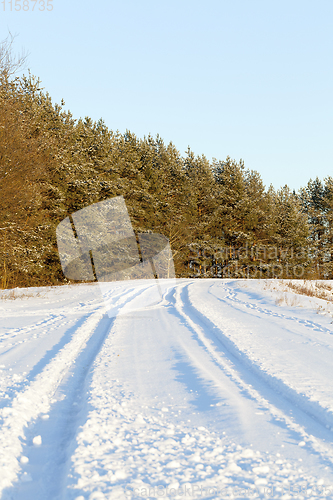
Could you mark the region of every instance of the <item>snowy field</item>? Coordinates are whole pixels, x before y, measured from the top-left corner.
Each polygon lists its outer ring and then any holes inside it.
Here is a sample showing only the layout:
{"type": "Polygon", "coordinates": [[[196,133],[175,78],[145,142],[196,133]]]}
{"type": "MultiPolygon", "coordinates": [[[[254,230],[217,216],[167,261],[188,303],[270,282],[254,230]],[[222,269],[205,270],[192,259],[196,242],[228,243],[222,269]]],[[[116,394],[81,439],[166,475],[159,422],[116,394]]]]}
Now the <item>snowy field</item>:
{"type": "Polygon", "coordinates": [[[128,282],[125,288],[116,283],[110,290],[107,303],[103,301],[98,284],[0,291],[0,498],[8,500],[117,500],[148,498],[191,499],[312,498],[333,498],[333,307],[330,301],[289,292],[277,281],[206,279],[168,281],[163,288],[163,298],[156,303],[151,301],[153,282],[128,282]]]}

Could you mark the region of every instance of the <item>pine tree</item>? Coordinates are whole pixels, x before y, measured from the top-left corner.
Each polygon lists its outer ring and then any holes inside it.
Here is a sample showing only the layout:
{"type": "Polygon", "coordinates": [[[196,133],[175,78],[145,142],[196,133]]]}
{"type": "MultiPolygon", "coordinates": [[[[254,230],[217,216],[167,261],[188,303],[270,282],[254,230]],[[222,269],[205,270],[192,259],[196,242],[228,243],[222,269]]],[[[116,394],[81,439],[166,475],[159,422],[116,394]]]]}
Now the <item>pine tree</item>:
{"type": "Polygon", "coordinates": [[[324,186],[318,177],[314,180],[310,179],[306,187],[300,190],[300,198],[304,212],[306,213],[310,227],[310,235],[312,254],[311,254],[314,264],[314,276],[319,279],[325,276],[325,257],[326,235],[325,207],[324,198],[324,186]]]}
{"type": "Polygon", "coordinates": [[[190,216],[190,225],[189,230],[192,237],[192,241],[188,248],[188,256],[187,260],[188,270],[191,266],[192,272],[195,275],[206,277],[212,275],[212,267],[214,259],[215,245],[214,237],[212,234],[212,229],[214,213],[216,209],[215,186],[214,174],[211,166],[205,156],[195,156],[189,147],[184,162],[183,169],[188,187],[188,195],[186,203],[186,209],[190,216]]]}
{"type": "Polygon", "coordinates": [[[275,198],[275,233],[272,238],[277,250],[277,264],[272,263],[273,274],[279,277],[305,278],[309,274],[310,258],[309,239],[310,229],[306,214],[302,212],[302,207],[301,202],[296,194],[291,191],[289,187],[286,185],[277,191],[275,198]],[[274,272],[274,265],[276,270],[274,272]]]}
{"type": "Polygon", "coordinates": [[[324,277],[328,279],[333,279],[333,179],[330,175],[324,179],[324,187],[323,191],[322,204],[324,213],[325,221],[325,241],[324,264],[324,277]]]}

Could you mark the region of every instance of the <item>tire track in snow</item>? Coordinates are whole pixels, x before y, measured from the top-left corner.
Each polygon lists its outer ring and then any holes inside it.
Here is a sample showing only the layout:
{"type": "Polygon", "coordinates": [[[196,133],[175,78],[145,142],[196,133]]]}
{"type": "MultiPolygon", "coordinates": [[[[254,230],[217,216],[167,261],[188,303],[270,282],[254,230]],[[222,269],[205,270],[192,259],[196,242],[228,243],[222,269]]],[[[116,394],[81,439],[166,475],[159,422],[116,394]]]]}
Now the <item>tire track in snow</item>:
{"type": "Polygon", "coordinates": [[[6,488],[10,487],[17,479],[21,469],[19,462],[25,439],[25,428],[41,414],[47,414],[54,402],[54,395],[81,351],[86,347],[89,340],[97,329],[103,317],[103,310],[99,310],[90,315],[83,324],[77,330],[71,341],[50,361],[36,378],[24,391],[15,397],[10,407],[6,407],[0,410],[0,415],[3,421],[0,433],[0,462],[3,473],[0,479],[0,493],[6,488]]]}
{"type": "MultiPolygon", "coordinates": [[[[331,446],[311,434],[307,433],[303,425],[299,424],[260,394],[260,389],[258,390],[251,385],[245,382],[239,372],[250,369],[258,377],[272,389],[267,379],[257,366],[256,368],[251,361],[247,362],[246,355],[238,350],[230,340],[224,336],[220,328],[218,337],[214,331],[217,327],[207,318],[202,315],[189,300],[188,293],[189,284],[176,288],[174,296],[175,296],[174,305],[176,310],[183,318],[213,359],[236,384],[239,388],[243,390],[252,398],[269,411],[273,418],[279,421],[283,421],[289,429],[297,433],[305,444],[311,446],[314,451],[333,464],[333,450],[331,446]],[[191,311],[195,315],[195,319],[186,312],[184,308],[191,311]],[[219,351],[216,350],[216,340],[219,347],[219,351]],[[210,333],[206,332],[207,326],[210,333]]],[[[322,420],[323,414],[314,415],[309,411],[305,411],[296,406],[295,413],[300,411],[306,413],[307,417],[314,418],[319,425],[324,427],[324,432],[330,433],[326,429],[326,424],[322,420]]],[[[286,400],[294,406],[296,402],[286,394],[281,386],[281,393],[276,395],[286,400]]],[[[274,385],[280,382],[274,379],[274,385]]],[[[272,387],[275,392],[277,387],[272,387]]]]}
{"type": "MultiPolygon", "coordinates": [[[[307,414],[325,427],[333,430],[333,413],[331,409],[323,407],[318,400],[310,400],[309,396],[296,390],[286,381],[273,374],[269,373],[258,365],[255,359],[239,348],[228,336],[224,334],[222,329],[215,322],[204,315],[197,309],[187,293],[187,301],[190,307],[200,319],[212,329],[217,328],[219,333],[213,336],[219,341],[238,359],[245,364],[274,390],[283,395],[288,401],[302,409],[307,414]]],[[[221,302],[227,303],[225,300],[221,299],[211,292],[212,285],[207,291],[221,302]]],[[[331,350],[332,346],[323,343],[316,339],[316,343],[331,350]]],[[[290,330],[294,336],[302,337],[301,333],[290,330]]],[[[280,316],[284,319],[292,320],[292,318],[282,314],[280,316]]],[[[226,286],[228,292],[230,292],[230,287],[226,286]]],[[[246,302],[238,301],[246,306],[246,302]]],[[[313,342],[311,337],[306,339],[313,342]]],[[[265,309],[266,313],[269,314],[269,310],[265,309]]],[[[295,317],[295,321],[299,319],[295,317]]]]}
{"type": "MultiPolygon", "coordinates": [[[[105,340],[110,331],[110,327],[115,319],[104,315],[81,351],[67,371],[54,392],[55,397],[51,400],[52,408],[48,413],[46,422],[43,418],[34,421],[25,432],[26,444],[22,449],[22,456],[29,457],[29,463],[23,467],[25,471],[21,475],[21,481],[6,489],[4,499],[25,500],[26,497],[42,500],[49,498],[62,500],[65,494],[67,477],[70,459],[77,445],[75,438],[78,432],[78,427],[85,423],[89,405],[84,397],[88,392],[89,371],[105,340]],[[42,446],[36,450],[32,444],[33,438],[40,434],[42,438],[42,446]],[[44,466],[40,467],[41,462],[44,466]]],[[[121,287],[117,290],[112,290],[111,296],[106,298],[105,307],[110,302],[119,307],[119,312],[132,301],[145,295],[151,287],[151,286],[130,287],[125,290],[121,287]]]]}
{"type": "MultiPolygon", "coordinates": [[[[255,304],[251,304],[242,300],[237,297],[237,291],[231,288],[226,285],[223,285],[224,290],[226,290],[228,298],[224,299],[216,295],[211,289],[213,287],[208,288],[208,293],[214,296],[218,300],[222,302],[226,302],[229,300],[238,304],[244,307],[272,317],[284,319],[290,321],[299,323],[311,329],[332,335],[333,333],[332,329],[327,328],[319,324],[309,320],[303,320],[294,316],[288,316],[282,313],[278,313],[266,308],[261,307],[255,304]]],[[[242,289],[242,292],[246,294],[247,293],[246,289],[242,289]]],[[[219,285],[218,288],[222,288],[219,285]]]]}
{"type": "Polygon", "coordinates": [[[51,314],[48,319],[44,319],[30,325],[21,328],[9,329],[9,331],[1,335],[1,338],[4,339],[9,340],[28,333],[32,331],[41,329],[42,328],[47,328],[53,325],[58,322],[66,319],[66,316],[63,314],[59,315],[51,314]]]}
{"type": "MultiPolygon", "coordinates": [[[[223,426],[215,432],[198,424],[187,420],[193,411],[183,404],[183,394],[176,402],[173,397],[164,399],[166,395],[163,387],[168,387],[167,392],[173,393],[170,373],[175,376],[173,363],[162,363],[170,357],[169,349],[178,348],[178,339],[190,338],[193,332],[183,325],[179,326],[179,315],[166,299],[165,306],[151,316],[144,311],[139,315],[132,315],[117,319],[96,360],[89,387],[91,407],[87,418],[77,437],[78,446],[72,456],[72,467],[69,471],[67,493],[61,499],[105,499],[122,500],[126,498],[140,499],[139,491],[152,491],[154,485],[197,484],[221,487],[222,495],[203,493],[200,497],[208,499],[240,497],[244,498],[244,488],[248,487],[249,498],[259,496],[261,485],[271,484],[279,488],[286,479],[286,460],[271,456],[235,444],[222,434],[223,426]],[[162,392],[158,391],[155,382],[159,377],[153,367],[159,366],[162,392]],[[176,408],[188,410],[176,418],[176,408]],[[122,360],[118,356],[123,347],[126,354],[122,360]],[[151,387],[143,394],[140,387],[151,387]],[[227,482],[234,487],[227,492],[227,482]],[[140,380],[146,372],[151,373],[140,380]],[[134,353],[139,365],[133,359],[134,353]],[[153,390],[149,381],[155,385],[153,390]]],[[[293,486],[301,481],[312,482],[304,472],[288,463],[288,478],[292,478],[293,486]]],[[[193,353],[206,369],[207,357],[202,348],[195,346],[193,353]]],[[[177,493],[170,494],[156,491],[142,495],[146,498],[174,498],[177,493]]],[[[221,369],[208,360],[208,371],[221,377],[221,369]]],[[[186,497],[200,496],[185,493],[186,497]]],[[[280,497],[284,494],[280,487],[280,497]]]]}
{"type": "Polygon", "coordinates": [[[91,381],[92,366],[114,322],[104,315],[85,347],[79,354],[56,391],[53,404],[47,416],[43,415],[29,426],[25,433],[26,437],[26,443],[23,449],[23,456],[27,456],[30,462],[22,467],[21,481],[7,491],[9,498],[17,500],[25,500],[30,497],[36,500],[63,500],[66,493],[66,481],[70,465],[71,458],[77,446],[76,438],[82,425],[86,423],[90,402],[88,398],[88,392],[91,381]],[[33,439],[40,434],[42,441],[42,445],[36,448],[33,444],[33,439]]]}
{"type": "MultiPolygon", "coordinates": [[[[90,315],[86,314],[69,327],[61,336],[58,342],[51,346],[47,350],[42,358],[34,365],[30,371],[19,375],[11,375],[11,372],[7,372],[7,377],[4,377],[2,373],[0,389],[0,393],[6,394],[6,398],[0,399],[0,409],[9,406],[13,400],[20,392],[24,391],[29,384],[38,376],[51,360],[64,346],[70,342],[75,333],[90,315]],[[13,385],[13,376],[18,381],[13,385]]],[[[51,333],[51,332],[57,328],[54,327],[42,332],[38,335],[26,339],[12,346],[11,349],[23,344],[26,349],[26,343],[34,342],[51,333]]],[[[58,328],[70,323],[70,321],[64,321],[58,325],[58,328]]],[[[7,350],[1,353],[3,355],[10,351],[7,350]]]]}
{"type": "MultiPolygon", "coordinates": [[[[105,315],[95,332],[75,361],[75,365],[67,373],[63,382],[58,387],[57,394],[60,394],[60,399],[52,405],[52,409],[49,413],[47,422],[40,420],[30,427],[26,432],[27,443],[23,450],[23,456],[31,457],[28,465],[24,466],[24,472],[21,476],[22,481],[6,491],[8,498],[15,498],[15,500],[25,500],[25,498],[33,498],[37,500],[52,499],[62,500],[66,494],[67,477],[69,470],[71,457],[77,447],[76,438],[80,426],[85,424],[88,412],[89,404],[81,394],[87,395],[91,376],[90,369],[110,331],[114,318],[110,319],[105,315]],[[43,445],[36,451],[31,444],[35,435],[41,435],[43,445]],[[41,462],[44,466],[40,467],[41,462]]],[[[109,301],[118,308],[118,313],[130,303],[150,292],[152,284],[125,288],[121,287],[117,290],[111,290],[111,295],[105,302],[106,307],[109,301]]]]}

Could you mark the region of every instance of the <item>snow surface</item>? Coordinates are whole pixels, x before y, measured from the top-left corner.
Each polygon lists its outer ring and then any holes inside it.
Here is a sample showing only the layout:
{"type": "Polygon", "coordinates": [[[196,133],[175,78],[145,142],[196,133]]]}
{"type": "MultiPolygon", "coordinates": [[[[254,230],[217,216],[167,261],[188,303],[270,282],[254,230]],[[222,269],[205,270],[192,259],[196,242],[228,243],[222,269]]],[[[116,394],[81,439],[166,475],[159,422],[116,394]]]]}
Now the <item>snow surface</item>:
{"type": "Polygon", "coordinates": [[[254,498],[333,498],[333,340],[332,307],[329,301],[290,293],[282,281],[209,279],[165,281],[157,295],[154,281],[118,283],[103,288],[104,302],[98,284],[13,290],[0,292],[0,491],[2,500],[79,500],[161,498],[249,499],[254,498]]]}

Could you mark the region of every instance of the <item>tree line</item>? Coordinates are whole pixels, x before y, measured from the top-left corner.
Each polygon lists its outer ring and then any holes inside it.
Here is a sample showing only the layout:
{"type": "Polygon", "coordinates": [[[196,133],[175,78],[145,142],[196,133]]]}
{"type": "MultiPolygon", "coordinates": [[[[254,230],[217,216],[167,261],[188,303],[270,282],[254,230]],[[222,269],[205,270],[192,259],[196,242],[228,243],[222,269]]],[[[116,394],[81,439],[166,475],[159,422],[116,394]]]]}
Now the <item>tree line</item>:
{"type": "Polygon", "coordinates": [[[163,234],[170,239],[177,277],[292,278],[333,279],[333,177],[312,180],[295,194],[287,185],[277,190],[270,186],[267,190],[258,172],[246,169],[243,161],[208,159],[203,155],[197,157],[189,148],[183,156],[172,142],[166,145],[160,136],[139,138],[129,130],[124,133],[110,130],[102,119],[96,122],[88,117],[76,119],[64,107],[64,103],[54,104],[49,94],[42,89],[39,80],[32,76],[15,77],[12,70],[15,65],[9,55],[10,44],[7,40],[0,48],[0,284],[2,288],[36,286],[68,283],[62,272],[58,255],[55,231],[57,224],[68,215],[93,203],[119,195],[124,196],[135,231],[142,233],[151,231],[163,234]]]}

